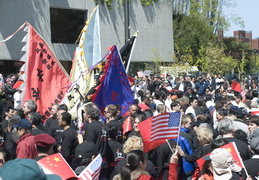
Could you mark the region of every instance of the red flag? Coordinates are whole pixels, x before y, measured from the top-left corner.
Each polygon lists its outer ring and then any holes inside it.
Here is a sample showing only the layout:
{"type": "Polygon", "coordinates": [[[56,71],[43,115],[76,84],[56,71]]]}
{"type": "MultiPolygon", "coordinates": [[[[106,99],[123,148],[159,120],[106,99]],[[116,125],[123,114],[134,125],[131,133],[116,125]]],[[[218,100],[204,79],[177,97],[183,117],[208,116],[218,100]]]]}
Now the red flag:
{"type": "Polygon", "coordinates": [[[131,76],[128,76],[128,80],[131,87],[134,83],[135,81],[135,79],[130,77],[131,76]]]}
{"type": "Polygon", "coordinates": [[[51,116],[51,112],[50,112],[52,104],[60,104],[63,99],[69,84],[71,84],[70,78],[46,43],[29,23],[29,42],[28,59],[26,63],[25,63],[27,67],[25,71],[26,75],[25,82],[24,102],[29,99],[33,99],[36,103],[38,107],[37,111],[38,110],[42,116],[43,120],[45,120],[51,116]]]}
{"type": "Polygon", "coordinates": [[[123,126],[123,135],[129,131],[133,130],[132,129],[132,117],[130,116],[128,116],[124,121],[122,128],[123,126]]]}
{"type": "Polygon", "coordinates": [[[60,176],[63,180],[73,177],[77,177],[73,170],[72,169],[67,163],[66,161],[60,153],[56,153],[56,154],[51,155],[44,158],[38,161],[37,161],[39,165],[43,168],[43,171],[47,174],[55,174],[60,176]]]}
{"type": "Polygon", "coordinates": [[[19,80],[13,85],[13,89],[16,89],[20,87],[24,82],[23,80],[19,80]]]}
{"type": "MultiPolygon", "coordinates": [[[[244,168],[243,162],[238,152],[235,142],[230,142],[232,143],[229,143],[219,148],[224,148],[228,150],[231,154],[235,162],[233,162],[242,168],[244,168]]],[[[212,153],[208,153],[208,154],[202,157],[196,161],[200,169],[202,169],[204,162],[205,162],[204,157],[208,156],[212,153]]]]}
{"type": "Polygon", "coordinates": [[[231,86],[232,90],[234,90],[240,92],[242,91],[240,83],[236,82],[237,81],[232,81],[232,88],[231,86]]]}
{"type": "Polygon", "coordinates": [[[251,111],[251,116],[255,115],[259,115],[259,110],[254,110],[256,111],[252,110],[251,111]]]}
{"type": "Polygon", "coordinates": [[[142,102],[139,106],[141,109],[141,111],[145,111],[145,110],[149,109],[149,107],[143,103],[142,102]]]}
{"type": "Polygon", "coordinates": [[[181,118],[181,112],[173,112],[171,113],[166,113],[160,114],[157,116],[152,117],[138,124],[138,127],[142,136],[143,141],[144,145],[144,152],[148,152],[148,151],[153,149],[166,142],[166,139],[174,139],[178,137],[179,133],[181,118]]]}
{"type": "Polygon", "coordinates": [[[151,117],[147,119],[138,124],[138,127],[140,131],[143,141],[144,147],[144,152],[148,152],[150,150],[149,146],[150,140],[151,130],[152,118],[154,117],[151,117]]]}
{"type": "Polygon", "coordinates": [[[99,178],[102,161],[102,158],[100,154],[82,171],[78,177],[79,180],[98,180],[99,178]]]}

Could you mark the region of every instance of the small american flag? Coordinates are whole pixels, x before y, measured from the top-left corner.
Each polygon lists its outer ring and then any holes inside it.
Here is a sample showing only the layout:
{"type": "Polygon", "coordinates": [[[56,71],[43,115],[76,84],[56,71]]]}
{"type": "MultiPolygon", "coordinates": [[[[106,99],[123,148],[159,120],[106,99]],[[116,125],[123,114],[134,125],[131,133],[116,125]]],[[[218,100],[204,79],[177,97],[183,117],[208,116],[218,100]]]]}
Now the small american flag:
{"type": "Polygon", "coordinates": [[[155,140],[170,139],[174,139],[178,137],[181,119],[181,112],[173,112],[171,113],[167,113],[161,114],[157,116],[153,117],[152,121],[151,130],[150,142],[157,141],[155,140]]]}
{"type": "Polygon", "coordinates": [[[81,173],[78,177],[79,180],[98,180],[99,178],[102,161],[102,158],[100,154],[99,154],[81,173]]]}
{"type": "Polygon", "coordinates": [[[215,110],[216,109],[212,106],[211,106],[208,108],[210,112],[211,117],[212,115],[213,117],[213,114],[215,110]]]}

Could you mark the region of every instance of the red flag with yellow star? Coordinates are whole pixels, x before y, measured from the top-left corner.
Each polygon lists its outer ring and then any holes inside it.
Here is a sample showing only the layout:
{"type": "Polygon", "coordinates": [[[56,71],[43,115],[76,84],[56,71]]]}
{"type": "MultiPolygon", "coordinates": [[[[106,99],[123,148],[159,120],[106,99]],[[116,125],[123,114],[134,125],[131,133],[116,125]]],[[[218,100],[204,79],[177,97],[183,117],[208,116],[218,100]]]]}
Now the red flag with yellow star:
{"type": "Polygon", "coordinates": [[[151,130],[152,117],[149,118],[141,122],[137,125],[139,130],[140,130],[141,135],[143,140],[144,148],[144,152],[148,152],[150,148],[149,147],[150,140],[151,130]]]}
{"type": "MultiPolygon", "coordinates": [[[[237,149],[235,142],[230,142],[232,143],[229,143],[219,148],[224,148],[228,150],[231,154],[234,160],[234,163],[241,167],[242,168],[244,168],[244,165],[242,160],[237,149]]],[[[204,159],[205,157],[210,155],[212,153],[208,153],[208,154],[202,157],[196,161],[200,169],[202,169],[203,165],[205,161],[204,159]]]]}
{"type": "Polygon", "coordinates": [[[73,170],[72,169],[68,164],[66,161],[60,153],[56,153],[56,154],[51,155],[44,158],[36,162],[42,167],[43,171],[47,174],[54,174],[58,175],[64,180],[70,178],[77,177],[73,170]]]}

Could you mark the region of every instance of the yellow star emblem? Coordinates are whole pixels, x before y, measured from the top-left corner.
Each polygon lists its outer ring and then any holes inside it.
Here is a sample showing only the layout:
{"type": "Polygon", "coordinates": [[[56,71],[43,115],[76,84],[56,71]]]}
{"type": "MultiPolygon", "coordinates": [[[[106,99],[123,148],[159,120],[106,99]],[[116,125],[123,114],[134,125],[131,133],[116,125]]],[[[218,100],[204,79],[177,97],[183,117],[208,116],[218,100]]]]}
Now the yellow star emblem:
{"type": "Polygon", "coordinates": [[[57,156],[56,158],[55,156],[54,161],[59,162],[60,160],[57,156]]]}
{"type": "Polygon", "coordinates": [[[226,149],[230,152],[232,152],[232,149],[229,147],[226,149]]]}

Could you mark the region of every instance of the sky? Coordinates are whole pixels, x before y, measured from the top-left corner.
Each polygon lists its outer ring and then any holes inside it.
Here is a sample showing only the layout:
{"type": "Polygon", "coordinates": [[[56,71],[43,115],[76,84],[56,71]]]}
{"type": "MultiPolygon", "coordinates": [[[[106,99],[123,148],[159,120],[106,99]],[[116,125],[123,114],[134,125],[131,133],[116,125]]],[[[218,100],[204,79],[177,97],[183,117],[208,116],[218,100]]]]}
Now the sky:
{"type": "Polygon", "coordinates": [[[235,16],[241,17],[244,22],[245,27],[243,28],[233,23],[231,23],[231,25],[229,28],[229,30],[224,32],[224,36],[227,37],[233,37],[233,31],[239,30],[252,31],[252,35],[253,39],[259,37],[259,8],[258,10],[259,4],[259,0],[232,0],[236,2],[236,7],[228,8],[224,8],[223,10],[225,15],[228,17],[232,15],[237,15],[235,16]]]}

